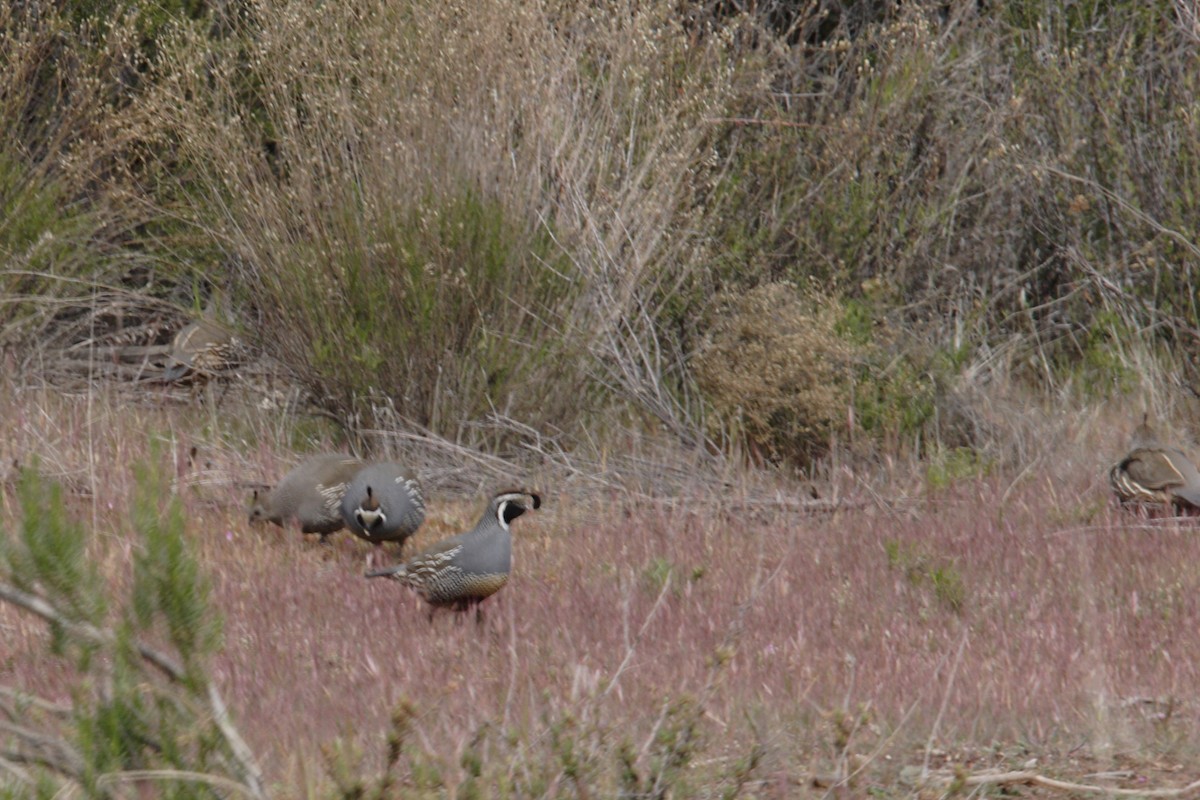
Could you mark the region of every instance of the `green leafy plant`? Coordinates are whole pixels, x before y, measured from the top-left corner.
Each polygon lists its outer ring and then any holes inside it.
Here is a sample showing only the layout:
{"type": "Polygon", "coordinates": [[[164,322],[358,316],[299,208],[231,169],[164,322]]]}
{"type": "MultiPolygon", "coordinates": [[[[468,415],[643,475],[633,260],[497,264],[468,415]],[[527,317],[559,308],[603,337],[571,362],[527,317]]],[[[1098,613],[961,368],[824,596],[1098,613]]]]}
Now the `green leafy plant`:
{"type": "Polygon", "coordinates": [[[208,583],[187,548],[181,508],[151,469],[140,467],[133,525],[140,542],[127,597],[114,593],[87,552],[94,545],[87,531],[65,514],[60,487],[43,481],[32,468],[24,471],[19,485],[23,520],[18,531],[4,531],[0,553],[0,600],[43,620],[53,633],[52,650],[62,654],[74,653],[78,682],[69,711],[54,714],[55,705],[18,687],[0,692],[0,712],[17,721],[12,728],[16,758],[38,767],[32,788],[54,786],[58,792],[72,786],[98,797],[120,795],[119,787],[131,783],[154,781],[159,796],[173,798],[209,797],[215,788],[261,799],[267,795],[252,752],[240,737],[221,696],[207,674],[207,660],[220,645],[220,624],[208,602],[208,583]],[[46,712],[26,716],[18,711],[28,705],[46,712]],[[163,639],[169,648],[150,643],[163,639]]]}
{"type": "Polygon", "coordinates": [[[956,614],[962,614],[968,598],[967,585],[954,560],[933,555],[919,545],[890,539],[884,542],[884,549],[889,568],[903,572],[907,580],[912,586],[927,589],[939,606],[956,614]]]}

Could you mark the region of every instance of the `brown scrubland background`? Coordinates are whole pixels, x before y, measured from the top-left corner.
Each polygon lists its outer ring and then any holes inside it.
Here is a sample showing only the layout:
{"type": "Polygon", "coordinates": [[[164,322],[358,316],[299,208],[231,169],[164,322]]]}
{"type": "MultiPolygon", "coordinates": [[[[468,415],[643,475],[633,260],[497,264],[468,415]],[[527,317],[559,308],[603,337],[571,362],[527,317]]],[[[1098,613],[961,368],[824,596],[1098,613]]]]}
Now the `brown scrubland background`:
{"type": "Polygon", "coordinates": [[[36,796],[575,797],[933,796],[994,793],[988,770],[1021,770],[1108,787],[1165,788],[1194,781],[1200,757],[1200,541],[1186,521],[1145,519],[1112,506],[1106,476],[1144,413],[1186,450],[1199,433],[1200,16],[1191,1],[764,2],[33,0],[0,6],[0,468],[4,583],[58,601],[54,625],[19,603],[0,604],[0,796],[36,796]],[[517,482],[542,489],[547,506],[515,523],[515,574],[480,622],[426,613],[404,589],[361,579],[368,548],[343,533],[324,548],[294,532],[246,525],[248,493],[320,449],[406,460],[433,496],[419,545],[472,525],[491,491],[517,482]],[[125,356],[160,347],[201,312],[239,334],[249,354],[237,372],[199,391],[159,383],[125,356]],[[178,655],[180,674],[146,678],[137,640],[178,655]],[[112,633],[103,642],[69,620],[112,633]]]}

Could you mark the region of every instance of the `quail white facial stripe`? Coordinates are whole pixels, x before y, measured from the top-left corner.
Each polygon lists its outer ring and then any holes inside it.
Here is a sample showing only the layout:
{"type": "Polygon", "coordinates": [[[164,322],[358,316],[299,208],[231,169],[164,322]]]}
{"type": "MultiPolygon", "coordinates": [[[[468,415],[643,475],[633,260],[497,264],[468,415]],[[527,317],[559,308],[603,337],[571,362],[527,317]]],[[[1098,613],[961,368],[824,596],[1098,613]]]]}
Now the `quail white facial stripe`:
{"type": "Polygon", "coordinates": [[[359,507],[355,513],[356,518],[360,526],[365,529],[369,529],[379,524],[386,524],[386,514],[379,510],[370,510],[359,507]]]}

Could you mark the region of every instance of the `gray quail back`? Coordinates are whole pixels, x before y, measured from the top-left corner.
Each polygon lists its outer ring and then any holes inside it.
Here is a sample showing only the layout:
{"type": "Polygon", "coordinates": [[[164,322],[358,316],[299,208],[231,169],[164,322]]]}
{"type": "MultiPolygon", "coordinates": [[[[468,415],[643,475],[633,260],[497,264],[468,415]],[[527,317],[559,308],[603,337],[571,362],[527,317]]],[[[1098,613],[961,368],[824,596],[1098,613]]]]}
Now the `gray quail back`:
{"type": "Polygon", "coordinates": [[[494,495],[483,515],[472,530],[439,542],[400,565],[386,569],[368,572],[367,577],[389,577],[411,588],[432,606],[465,610],[499,591],[507,583],[511,570],[511,540],[510,523],[528,510],[540,508],[541,498],[536,492],[521,490],[507,490],[494,495]],[[531,502],[529,507],[525,506],[527,497],[531,502]]]}
{"type": "Polygon", "coordinates": [[[302,532],[320,534],[323,542],[327,535],[341,529],[344,525],[341,513],[341,502],[351,479],[363,468],[362,460],[339,454],[325,454],[310,458],[287,473],[273,489],[266,493],[255,492],[249,515],[250,524],[270,522],[282,527],[289,521],[294,520],[299,523],[302,532]]]}
{"type": "Polygon", "coordinates": [[[403,542],[415,533],[425,519],[426,507],[421,485],[404,466],[391,462],[381,462],[363,467],[351,480],[340,503],[340,513],[347,527],[358,537],[376,544],[386,541],[403,542]]]}

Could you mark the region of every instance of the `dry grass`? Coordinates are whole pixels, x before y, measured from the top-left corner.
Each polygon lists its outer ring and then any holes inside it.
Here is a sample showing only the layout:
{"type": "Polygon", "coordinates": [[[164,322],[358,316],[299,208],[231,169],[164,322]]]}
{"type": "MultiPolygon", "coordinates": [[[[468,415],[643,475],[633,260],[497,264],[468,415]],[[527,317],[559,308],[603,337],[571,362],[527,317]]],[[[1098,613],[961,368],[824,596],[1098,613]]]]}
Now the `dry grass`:
{"type": "Polygon", "coordinates": [[[850,12],[768,2],[741,16],[719,4],[680,11],[664,4],[486,1],[394,5],[368,0],[331,7],[247,0],[231,4],[130,3],[106,25],[85,25],[86,9],[0,10],[4,137],[12,154],[0,163],[0,242],[1,336],[32,369],[69,355],[75,378],[107,347],[167,337],[206,280],[229,288],[235,320],[330,412],[354,429],[403,425],[493,450],[520,440],[479,437],[478,419],[490,414],[580,443],[604,439],[626,427],[661,428],[690,445],[711,445],[713,408],[728,428],[731,401],[699,388],[695,352],[720,325],[713,298],[783,281],[816,286],[853,320],[836,329],[887,382],[855,392],[849,432],[871,456],[944,444],[993,452],[1004,431],[979,425],[988,410],[979,394],[940,390],[997,357],[1020,391],[1094,399],[1133,390],[1148,371],[1155,386],[1193,382],[1196,116],[1182,113],[1196,92],[1191,23],[1139,3],[1093,4],[1063,13],[1041,4],[877,4],[850,12]],[[897,398],[917,395],[921,412],[907,415],[897,398]]]}
{"type": "Polygon", "coordinates": [[[644,349],[655,336],[656,309],[689,268],[699,239],[695,206],[721,170],[701,149],[710,130],[694,121],[716,110],[733,89],[721,46],[693,41],[667,7],[630,8],[606,15],[576,4],[418,3],[403,10],[373,1],[322,8],[299,2],[246,5],[256,34],[244,41],[213,44],[204,32],[183,30],[170,43],[174,57],[147,93],[164,147],[196,169],[190,219],[228,254],[237,289],[263,313],[263,348],[289,366],[328,408],[371,427],[390,413],[458,440],[470,435],[464,423],[494,410],[529,424],[574,428],[604,388],[639,397],[682,429],[687,415],[661,386],[664,368],[679,368],[679,352],[655,361],[644,349]]]}
{"type": "MultiPolygon", "coordinates": [[[[293,532],[247,528],[241,489],[208,485],[182,489],[192,544],[212,578],[226,638],[214,674],[271,781],[285,795],[328,789],[320,749],[338,738],[358,743],[367,754],[363,769],[376,770],[393,709],[406,700],[417,709],[412,746],[452,787],[465,779],[458,757],[469,751],[481,756],[487,777],[528,791],[562,780],[560,754],[549,744],[569,723],[589,781],[613,789],[621,742],[631,743],[639,769],[648,770],[672,701],[702,699],[695,761],[681,779],[697,793],[707,780],[729,780],[735,761],[759,745],[764,753],[751,784],[762,797],[809,776],[862,767],[855,784],[897,792],[903,766],[1018,766],[1030,756],[1067,777],[1101,765],[1187,763],[1200,742],[1191,688],[1200,678],[1188,654],[1200,645],[1200,541],[1190,527],[1144,521],[1109,508],[1103,473],[1123,434],[1091,422],[1052,443],[1058,456],[1015,485],[1001,479],[962,481],[906,507],[867,506],[821,517],[770,504],[749,485],[714,503],[702,484],[674,497],[634,500],[620,493],[565,495],[546,485],[547,505],[516,523],[514,581],[488,605],[482,625],[443,613],[429,623],[420,602],[396,586],[360,578],[368,548],[344,534],[323,549],[293,532]]],[[[168,432],[184,424],[187,412],[109,405],[103,397],[73,399],[26,394],[6,397],[4,441],[45,453],[43,468],[94,489],[70,504],[98,533],[91,547],[111,580],[124,581],[131,559],[129,463],[148,457],[144,430],[168,432]]],[[[71,671],[46,652],[43,626],[5,607],[0,612],[6,645],[0,679],[67,701],[71,671]]],[[[442,495],[419,539],[426,541],[473,524],[481,503],[442,495]]],[[[270,472],[291,457],[266,438],[248,459],[248,472],[270,472]]],[[[6,491],[5,517],[16,513],[6,491]]]]}
{"type": "MultiPolygon", "coordinates": [[[[125,582],[132,554],[130,464],[149,458],[175,476],[227,630],[217,676],[282,795],[326,792],[320,748],[338,736],[364,745],[373,770],[392,709],[405,699],[418,709],[410,763],[435,763],[446,785],[462,784],[472,752],[513,795],[570,793],[564,740],[576,740],[586,779],[613,795],[625,760],[644,776],[688,722],[683,697],[700,702],[699,738],[684,784],[752,779],[759,794],[785,796],[807,775],[860,769],[858,783],[891,792],[907,766],[1018,764],[1032,755],[1069,775],[1091,767],[1195,761],[1196,539],[1189,528],[1149,523],[1109,511],[1103,473],[1142,408],[1194,435],[1196,144],[1194,27],[1136,3],[1085,4],[1062,14],[1042,4],[881,4],[858,20],[795,12],[793,36],[756,18],[679,17],[665,4],[542,2],[314,3],[247,0],[194,24],[160,13],[149,39],[132,11],[85,42],[67,14],[0,11],[1,125],[0,208],[0,277],[5,368],[48,375],[62,353],[91,365],[131,331],[160,342],[203,274],[225,287],[261,341],[359,440],[419,464],[437,502],[425,538],[469,525],[486,490],[515,476],[548,489],[548,507],[519,523],[516,576],[479,627],[443,616],[430,625],[413,597],[359,578],[366,549],[347,537],[322,550],[292,534],[245,527],[246,486],[275,479],[303,451],[337,447],[327,427],[264,409],[208,405],[199,413],[113,392],[2,388],[0,477],[15,457],[66,484],[106,577],[125,582]],[[814,469],[826,499],[847,501],[836,517],[809,516],[786,478],[743,474],[711,455],[712,409],[729,430],[742,423],[751,445],[830,455],[814,469]],[[783,281],[817,286],[838,304],[807,337],[796,307],[756,306],[751,329],[723,316],[712,299],[783,281]],[[847,399],[833,373],[851,344],[878,382],[847,399]],[[726,361],[724,379],[704,384],[706,334],[726,361]],[[667,459],[641,449],[661,431],[690,448],[667,459]],[[785,335],[755,349],[744,333],[785,335]],[[796,397],[816,408],[798,421],[796,397]]],[[[2,608],[0,678],[67,697],[72,674],[45,651],[41,625],[2,608]]],[[[0,496],[5,520],[17,512],[7,488],[0,496]]]]}

